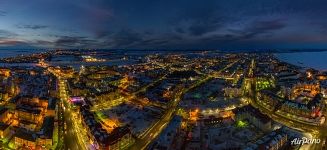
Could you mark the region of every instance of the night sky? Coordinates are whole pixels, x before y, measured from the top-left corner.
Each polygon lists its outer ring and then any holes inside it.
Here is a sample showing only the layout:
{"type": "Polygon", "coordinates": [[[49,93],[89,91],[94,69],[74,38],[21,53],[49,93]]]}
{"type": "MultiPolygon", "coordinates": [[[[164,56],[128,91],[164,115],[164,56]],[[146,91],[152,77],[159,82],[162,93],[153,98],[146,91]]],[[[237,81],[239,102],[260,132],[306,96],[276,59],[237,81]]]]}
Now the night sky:
{"type": "Polygon", "coordinates": [[[0,0],[0,49],[13,48],[92,48],[125,49],[254,49],[303,48],[322,49],[327,48],[327,0],[199,0],[27,0],[0,0]]]}

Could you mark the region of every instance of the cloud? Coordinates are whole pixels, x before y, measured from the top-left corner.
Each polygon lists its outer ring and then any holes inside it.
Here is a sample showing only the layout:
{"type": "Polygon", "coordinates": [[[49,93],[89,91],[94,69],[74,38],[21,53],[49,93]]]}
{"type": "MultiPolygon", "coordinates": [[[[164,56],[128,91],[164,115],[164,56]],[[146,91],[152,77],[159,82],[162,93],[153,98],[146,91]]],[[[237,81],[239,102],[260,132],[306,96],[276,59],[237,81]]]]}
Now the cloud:
{"type": "Polygon", "coordinates": [[[283,20],[278,19],[277,20],[261,21],[255,21],[250,28],[250,30],[256,31],[258,32],[262,32],[274,30],[278,30],[284,28],[286,25],[281,21],[283,20]]]}
{"type": "Polygon", "coordinates": [[[0,16],[6,16],[7,12],[0,10],[0,16]]]}
{"type": "Polygon", "coordinates": [[[180,34],[183,34],[187,32],[183,29],[184,28],[179,27],[177,27],[173,30],[176,32],[180,34]]]}
{"type": "Polygon", "coordinates": [[[0,38],[0,47],[9,46],[22,45],[26,45],[28,44],[24,41],[16,39],[4,38],[0,38]]]}
{"type": "Polygon", "coordinates": [[[55,42],[44,40],[37,40],[32,44],[35,45],[42,47],[53,47],[54,43],[55,42]]]}
{"type": "Polygon", "coordinates": [[[123,29],[116,33],[111,37],[112,39],[110,46],[115,47],[130,47],[130,46],[143,40],[141,34],[130,29],[123,29]]]}
{"type": "Polygon", "coordinates": [[[86,37],[82,37],[76,36],[78,37],[70,36],[60,36],[54,43],[55,47],[67,47],[82,48],[86,48],[93,47],[95,45],[96,41],[92,39],[90,39],[86,37]]]}
{"type": "MultiPolygon", "coordinates": [[[[287,27],[286,22],[282,19],[266,19],[264,20],[257,20],[245,22],[248,24],[241,25],[239,29],[228,29],[228,27],[225,27],[221,30],[225,30],[225,32],[220,32],[221,28],[212,32],[207,32],[211,34],[207,34],[200,36],[194,36],[190,38],[188,35],[182,34],[178,34],[182,36],[178,43],[170,43],[172,47],[186,48],[203,49],[232,48],[263,48],[266,43],[268,47],[272,45],[268,45],[274,42],[266,38],[268,37],[277,35],[275,33],[287,27]],[[265,40],[262,42],[257,42],[263,39],[265,40]]],[[[181,32],[176,33],[182,33],[186,30],[182,29],[181,28],[181,32]]]]}
{"type": "Polygon", "coordinates": [[[175,42],[179,42],[181,40],[180,36],[176,35],[168,34],[162,34],[156,33],[152,31],[137,31],[130,29],[123,29],[116,32],[108,34],[108,35],[102,38],[97,40],[95,43],[99,43],[97,44],[103,47],[101,48],[109,48],[130,49],[155,49],[167,47],[175,42]]]}
{"type": "Polygon", "coordinates": [[[274,20],[264,21],[255,21],[251,23],[246,27],[244,29],[240,30],[229,29],[229,30],[232,34],[236,34],[240,40],[252,39],[260,35],[267,34],[272,34],[273,30],[274,31],[280,30],[286,27],[286,25],[282,20],[278,19],[274,20]]]}
{"type": "MultiPolygon", "coordinates": [[[[104,48],[188,48],[224,47],[226,45],[238,45],[246,42],[251,43],[277,43],[280,41],[291,41],[291,37],[294,42],[310,41],[310,39],[325,40],[327,31],[327,22],[322,19],[327,17],[326,0],[318,0],[308,3],[307,0],[299,0],[296,2],[288,0],[268,0],[264,1],[252,0],[230,0],[226,1],[208,0],[204,3],[201,1],[191,0],[169,1],[165,0],[153,1],[139,0],[113,1],[101,0],[93,2],[85,0],[80,0],[68,1],[61,0],[54,2],[44,2],[40,3],[34,2],[25,8],[32,10],[22,15],[16,2],[7,2],[12,4],[12,8],[5,9],[11,12],[7,17],[2,17],[1,24],[9,28],[5,30],[0,30],[0,37],[14,39],[18,37],[32,44],[59,47],[82,47],[87,48],[91,47],[104,48]],[[30,22],[36,18],[42,19],[45,25],[36,25],[30,22]],[[20,28],[17,32],[10,28],[13,26],[20,28]],[[23,30],[33,30],[33,32],[18,32],[23,30]],[[48,14],[41,14],[45,10],[49,10],[48,14]],[[30,34],[39,35],[41,36],[34,36],[30,34]],[[73,27],[74,32],[70,32],[73,27]]],[[[0,10],[0,16],[5,15],[7,13],[0,10]]]]}
{"type": "Polygon", "coordinates": [[[217,30],[223,26],[227,20],[227,17],[224,16],[220,13],[218,5],[217,5],[212,1],[210,1],[208,5],[206,4],[201,4],[188,8],[186,8],[180,12],[179,12],[178,16],[172,19],[172,24],[170,24],[174,27],[174,31],[177,33],[184,34],[188,34],[192,36],[201,36],[211,32],[213,32],[217,30]]]}
{"type": "Polygon", "coordinates": [[[42,25],[17,25],[18,28],[23,29],[30,29],[35,30],[48,28],[48,26],[42,25]]]}
{"type": "Polygon", "coordinates": [[[27,45],[27,42],[23,40],[19,39],[16,38],[18,34],[15,33],[10,31],[5,30],[1,30],[0,28],[0,47],[14,46],[17,45],[27,45]]]}
{"type": "Polygon", "coordinates": [[[219,23],[215,23],[206,21],[207,22],[200,22],[191,24],[189,28],[188,29],[190,34],[194,36],[200,36],[202,35],[216,30],[220,25],[219,23]]]}
{"type": "Polygon", "coordinates": [[[0,28],[0,38],[3,38],[1,37],[5,38],[9,38],[17,36],[17,34],[13,32],[6,30],[1,30],[0,28]]]}
{"type": "Polygon", "coordinates": [[[112,32],[107,31],[103,30],[97,30],[94,32],[95,38],[99,39],[108,37],[108,36],[112,35],[112,32]]]}

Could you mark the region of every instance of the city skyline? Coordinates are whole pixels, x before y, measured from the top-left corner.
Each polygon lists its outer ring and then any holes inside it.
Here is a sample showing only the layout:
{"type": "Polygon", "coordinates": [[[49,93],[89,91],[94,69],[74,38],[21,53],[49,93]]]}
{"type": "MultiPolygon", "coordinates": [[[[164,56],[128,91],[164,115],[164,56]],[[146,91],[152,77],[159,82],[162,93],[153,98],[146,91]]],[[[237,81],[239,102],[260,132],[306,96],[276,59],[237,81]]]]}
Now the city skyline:
{"type": "Polygon", "coordinates": [[[14,56],[0,58],[0,96],[0,147],[7,150],[21,149],[78,150],[176,150],[212,149],[277,150],[326,150],[327,125],[326,121],[327,111],[327,75],[325,58],[327,51],[298,53],[259,53],[208,51],[134,51],[96,50],[66,50],[62,49],[43,52],[17,50],[14,56]],[[307,68],[308,63],[293,58],[306,57],[309,61],[323,59],[318,63],[307,68]],[[289,61],[284,58],[290,58],[298,62],[289,61]]]}
{"type": "Polygon", "coordinates": [[[318,0],[309,2],[304,0],[294,1],[287,0],[273,1],[256,1],[252,0],[242,1],[235,0],[229,1],[216,1],[210,0],[205,3],[198,1],[134,1],[130,0],[124,1],[106,1],[102,0],[94,1],[80,0],[66,1],[62,0],[54,1],[45,1],[37,0],[26,2],[20,0],[0,1],[0,49],[29,48],[62,48],[131,49],[281,49],[294,48],[327,49],[326,41],[327,23],[323,18],[327,18],[326,1],[318,0]]]}
{"type": "Polygon", "coordinates": [[[247,150],[327,150],[327,58],[327,0],[230,0],[226,1],[210,0],[86,0],[0,0],[0,149],[9,150],[247,150]]]}

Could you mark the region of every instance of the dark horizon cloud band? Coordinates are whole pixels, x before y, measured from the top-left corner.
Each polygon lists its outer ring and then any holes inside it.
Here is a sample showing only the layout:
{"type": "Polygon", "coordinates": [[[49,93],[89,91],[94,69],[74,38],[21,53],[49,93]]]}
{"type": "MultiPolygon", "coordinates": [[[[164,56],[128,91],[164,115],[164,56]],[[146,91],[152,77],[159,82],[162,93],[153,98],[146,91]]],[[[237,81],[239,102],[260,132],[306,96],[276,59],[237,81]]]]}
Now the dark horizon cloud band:
{"type": "Polygon", "coordinates": [[[327,48],[327,19],[326,0],[314,0],[310,1],[304,0],[267,0],[263,1],[253,0],[235,0],[223,1],[209,0],[205,1],[189,0],[156,0],[152,1],[140,0],[96,0],[92,1],[86,0],[58,0],[54,1],[48,0],[34,0],[27,2],[23,0],[5,0],[0,2],[0,49],[21,48],[86,48],[109,49],[267,49],[300,48],[323,49],[327,48]]]}

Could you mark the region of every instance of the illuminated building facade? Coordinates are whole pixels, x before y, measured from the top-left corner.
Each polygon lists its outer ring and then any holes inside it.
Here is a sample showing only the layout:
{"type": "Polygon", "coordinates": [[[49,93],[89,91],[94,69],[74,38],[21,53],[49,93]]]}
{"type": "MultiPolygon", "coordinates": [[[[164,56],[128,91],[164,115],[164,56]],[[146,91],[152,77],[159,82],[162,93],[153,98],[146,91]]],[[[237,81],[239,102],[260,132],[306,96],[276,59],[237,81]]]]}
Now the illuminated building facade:
{"type": "Polygon", "coordinates": [[[261,91],[259,90],[267,89],[275,87],[275,78],[272,76],[268,77],[256,77],[255,79],[256,91],[261,91]]]}
{"type": "Polygon", "coordinates": [[[318,82],[314,83],[315,82],[311,82],[309,83],[299,83],[294,86],[293,87],[291,91],[291,99],[294,99],[301,95],[309,97],[313,97],[320,92],[320,84],[318,82]]]}
{"type": "Polygon", "coordinates": [[[258,93],[257,99],[257,103],[266,108],[270,110],[294,119],[299,119],[303,121],[310,122],[317,124],[321,124],[321,119],[325,118],[322,116],[325,106],[325,102],[323,101],[323,97],[320,93],[315,95],[308,103],[303,103],[297,102],[293,100],[284,99],[269,91],[263,90],[258,93]]]}
{"type": "Polygon", "coordinates": [[[11,131],[10,129],[10,125],[2,122],[0,122],[0,136],[1,138],[5,138],[9,136],[11,131]]]}
{"type": "Polygon", "coordinates": [[[97,149],[102,150],[116,150],[125,149],[129,147],[133,142],[134,144],[134,139],[129,128],[125,126],[123,127],[117,127],[114,129],[109,133],[104,129],[100,123],[95,120],[94,114],[84,107],[81,107],[81,111],[80,116],[81,114],[82,122],[83,126],[87,129],[87,133],[93,146],[97,149]]]}
{"type": "Polygon", "coordinates": [[[234,109],[233,111],[235,114],[234,120],[242,120],[242,121],[246,120],[253,124],[255,126],[264,131],[268,131],[271,130],[271,120],[267,115],[263,114],[258,110],[252,106],[250,105],[246,105],[248,106],[242,106],[244,107],[234,109]]]}
{"type": "Polygon", "coordinates": [[[258,139],[255,143],[250,146],[247,147],[243,150],[277,150],[285,148],[285,146],[288,142],[288,135],[281,130],[283,129],[278,129],[274,131],[273,131],[266,135],[258,139]]]}

